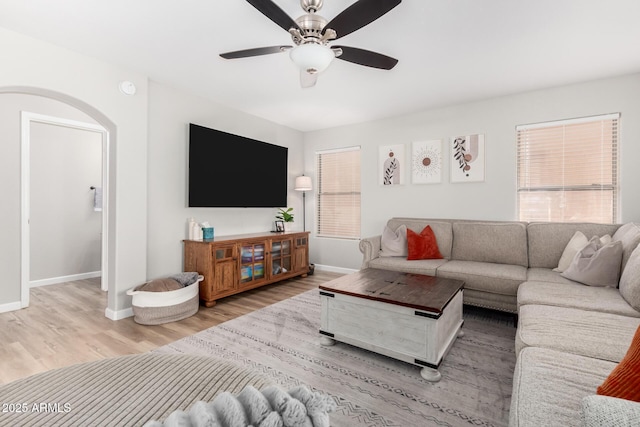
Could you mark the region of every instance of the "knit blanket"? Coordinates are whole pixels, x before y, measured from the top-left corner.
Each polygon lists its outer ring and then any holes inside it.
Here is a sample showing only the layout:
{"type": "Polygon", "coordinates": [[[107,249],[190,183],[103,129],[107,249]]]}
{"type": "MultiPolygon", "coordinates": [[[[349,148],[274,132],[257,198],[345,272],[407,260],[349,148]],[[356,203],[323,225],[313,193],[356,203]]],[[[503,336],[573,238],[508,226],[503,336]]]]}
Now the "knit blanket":
{"type": "Polygon", "coordinates": [[[332,398],[327,395],[310,391],[306,386],[299,386],[292,389],[287,392],[276,386],[269,386],[260,391],[248,384],[237,396],[227,392],[220,393],[212,402],[197,401],[187,412],[179,410],[172,412],[163,423],[158,421],[151,421],[145,424],[145,427],[258,427],[330,427],[328,412],[334,412],[336,405],[332,398]]]}

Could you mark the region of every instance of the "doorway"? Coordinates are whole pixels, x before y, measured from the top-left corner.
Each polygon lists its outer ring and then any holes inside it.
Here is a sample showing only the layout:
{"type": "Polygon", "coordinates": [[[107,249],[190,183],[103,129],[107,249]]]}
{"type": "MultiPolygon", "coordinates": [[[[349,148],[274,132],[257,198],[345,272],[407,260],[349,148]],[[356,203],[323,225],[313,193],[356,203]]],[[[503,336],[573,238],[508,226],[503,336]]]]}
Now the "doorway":
{"type": "MultiPolygon", "coordinates": [[[[44,271],[57,271],[47,284],[58,283],[72,277],[76,280],[83,277],[73,276],[65,276],[64,269],[82,268],[88,265],[99,266],[102,291],[108,291],[108,232],[109,216],[108,204],[109,196],[108,173],[109,135],[105,128],[99,125],[28,112],[21,112],[21,187],[22,209],[21,219],[22,223],[21,276],[21,304],[23,308],[29,306],[29,290],[32,284],[32,254],[42,253],[41,248],[32,246],[37,243],[32,234],[34,230],[39,233],[48,232],[40,211],[37,227],[33,230],[31,222],[32,210],[32,197],[36,197],[37,204],[46,206],[46,200],[41,199],[56,196],[42,192],[42,188],[32,188],[33,168],[48,160],[32,155],[32,146],[48,128],[51,133],[74,135],[73,139],[86,137],[87,141],[91,139],[100,145],[99,149],[101,173],[93,176],[99,182],[83,185],[83,194],[77,195],[82,199],[90,198],[91,205],[81,206],[80,210],[89,209],[96,215],[100,215],[99,224],[95,230],[99,236],[93,236],[94,240],[99,238],[100,242],[94,242],[88,245],[87,252],[93,251],[96,258],[99,249],[99,260],[91,260],[91,253],[84,253],[75,256],[73,260],[52,259],[50,263],[38,263],[36,274],[42,275],[44,271]],[[66,265],[71,260],[75,266],[66,265]],[[95,248],[96,243],[100,249],[95,248]]],[[[51,234],[50,241],[61,240],[73,245],[73,238],[77,238],[76,233],[68,231],[72,224],[67,226],[67,232],[62,235],[51,234]]],[[[65,178],[70,190],[78,193],[77,183],[72,173],[67,173],[56,185],[64,185],[65,178]]],[[[77,218],[88,217],[92,214],[87,212],[77,217],[78,212],[72,212],[77,218]]],[[[47,182],[46,177],[38,176],[36,182],[47,182]]],[[[50,217],[50,221],[58,221],[62,218],[50,217]]],[[[94,278],[97,271],[87,273],[94,278]]],[[[57,154],[53,148],[51,158],[57,154]]],[[[51,183],[57,177],[51,176],[51,183]]],[[[81,158],[84,153],[77,153],[81,158]]],[[[65,219],[73,221],[73,217],[65,219]]],[[[59,257],[65,254],[55,254],[59,257]]],[[[73,215],[64,215],[65,218],[73,215]]]]}

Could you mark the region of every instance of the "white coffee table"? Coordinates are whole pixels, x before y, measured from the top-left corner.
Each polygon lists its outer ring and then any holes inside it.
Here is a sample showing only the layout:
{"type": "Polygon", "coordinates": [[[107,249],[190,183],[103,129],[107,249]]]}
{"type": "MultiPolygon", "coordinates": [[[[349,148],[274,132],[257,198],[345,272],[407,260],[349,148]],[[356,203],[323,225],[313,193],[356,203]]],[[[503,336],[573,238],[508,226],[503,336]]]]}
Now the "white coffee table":
{"type": "Polygon", "coordinates": [[[464,282],[458,280],[446,279],[423,275],[409,274],[377,269],[366,269],[328,282],[319,287],[322,305],[320,335],[322,345],[333,345],[337,341],[343,342],[422,367],[421,376],[428,381],[439,381],[441,377],[438,368],[457,337],[462,335],[463,290],[464,282]]]}

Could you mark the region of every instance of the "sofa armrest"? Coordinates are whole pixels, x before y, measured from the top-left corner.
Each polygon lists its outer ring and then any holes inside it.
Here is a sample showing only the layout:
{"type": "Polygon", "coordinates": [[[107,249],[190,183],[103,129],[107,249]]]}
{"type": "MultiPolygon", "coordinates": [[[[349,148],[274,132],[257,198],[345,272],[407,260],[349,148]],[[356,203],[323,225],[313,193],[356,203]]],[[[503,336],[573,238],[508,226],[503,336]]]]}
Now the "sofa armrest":
{"type": "Polygon", "coordinates": [[[365,269],[369,267],[369,262],[374,259],[379,257],[379,255],[381,248],[381,235],[371,237],[362,239],[359,244],[359,248],[363,256],[363,260],[362,264],[361,269],[365,269]]]}
{"type": "Polygon", "coordinates": [[[633,401],[625,400],[607,396],[595,395],[586,396],[582,401],[582,426],[587,427],[599,427],[605,425],[611,427],[628,427],[635,426],[640,418],[640,403],[633,401]]]}

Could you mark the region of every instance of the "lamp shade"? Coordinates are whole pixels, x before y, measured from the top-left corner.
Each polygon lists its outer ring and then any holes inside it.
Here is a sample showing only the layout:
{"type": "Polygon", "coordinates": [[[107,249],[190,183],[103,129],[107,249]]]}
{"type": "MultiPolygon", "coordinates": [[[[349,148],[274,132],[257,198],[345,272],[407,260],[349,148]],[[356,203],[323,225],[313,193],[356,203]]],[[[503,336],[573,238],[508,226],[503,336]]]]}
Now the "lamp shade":
{"type": "Polygon", "coordinates": [[[328,47],[324,45],[312,43],[307,43],[296,47],[290,51],[290,57],[295,64],[301,69],[306,71],[311,74],[322,72],[329,66],[335,56],[334,52],[328,47]]]}
{"type": "Polygon", "coordinates": [[[312,181],[311,177],[305,176],[300,176],[296,178],[294,190],[299,191],[311,191],[312,189],[312,181]]]}

